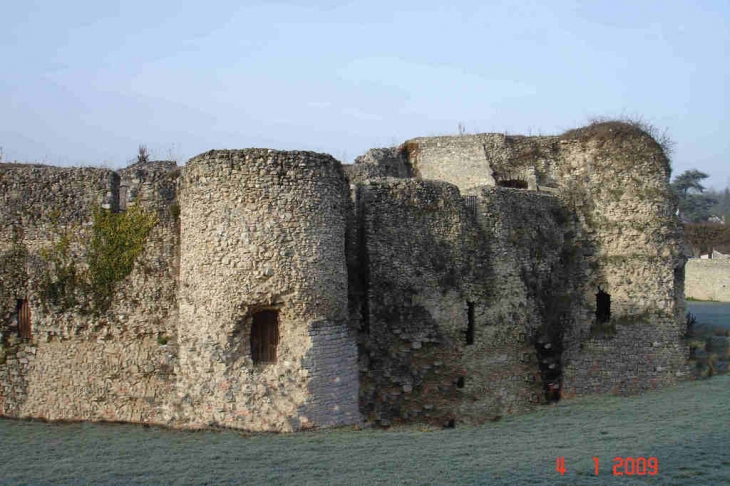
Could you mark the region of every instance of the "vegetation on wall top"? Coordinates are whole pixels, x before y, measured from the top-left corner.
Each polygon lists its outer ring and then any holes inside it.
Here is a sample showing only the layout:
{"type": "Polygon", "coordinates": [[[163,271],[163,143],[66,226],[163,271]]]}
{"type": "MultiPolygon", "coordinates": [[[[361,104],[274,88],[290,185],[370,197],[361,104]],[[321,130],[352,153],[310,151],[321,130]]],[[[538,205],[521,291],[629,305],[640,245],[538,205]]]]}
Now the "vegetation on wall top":
{"type": "MultiPolygon", "coordinates": [[[[661,150],[665,156],[663,161],[667,172],[671,173],[670,157],[673,151],[674,143],[666,131],[661,131],[651,124],[636,118],[623,117],[618,119],[604,118],[593,118],[588,125],[581,128],[569,130],[559,136],[564,140],[577,140],[583,142],[594,140],[601,146],[608,142],[619,141],[648,139],[654,142],[661,150]]],[[[632,163],[634,158],[629,157],[627,162],[632,163]]]]}

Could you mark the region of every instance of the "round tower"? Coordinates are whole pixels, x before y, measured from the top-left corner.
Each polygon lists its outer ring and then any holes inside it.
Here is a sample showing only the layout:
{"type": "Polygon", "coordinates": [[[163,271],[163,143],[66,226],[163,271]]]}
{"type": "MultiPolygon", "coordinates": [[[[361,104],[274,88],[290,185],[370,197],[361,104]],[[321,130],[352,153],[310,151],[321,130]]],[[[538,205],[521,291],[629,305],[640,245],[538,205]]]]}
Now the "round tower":
{"type": "Polygon", "coordinates": [[[295,430],[308,427],[352,423],[358,420],[357,401],[358,380],[356,343],[347,323],[347,272],[345,254],[346,219],[349,202],[349,188],[339,162],[328,155],[306,152],[285,152],[263,149],[209,151],[190,160],[183,171],[180,190],[181,247],[180,280],[179,376],[181,405],[180,419],[194,425],[217,424],[254,430],[295,430]]]}

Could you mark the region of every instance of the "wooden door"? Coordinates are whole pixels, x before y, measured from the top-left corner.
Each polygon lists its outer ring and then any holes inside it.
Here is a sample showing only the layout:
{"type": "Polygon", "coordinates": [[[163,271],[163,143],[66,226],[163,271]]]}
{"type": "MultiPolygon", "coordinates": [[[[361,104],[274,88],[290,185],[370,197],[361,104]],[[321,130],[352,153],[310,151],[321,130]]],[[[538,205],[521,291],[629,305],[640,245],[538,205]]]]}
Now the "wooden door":
{"type": "Polygon", "coordinates": [[[251,331],[251,353],[254,364],[261,363],[275,363],[277,360],[277,350],[279,338],[278,323],[278,312],[271,310],[266,310],[254,314],[251,331]]]}
{"type": "Polygon", "coordinates": [[[21,338],[28,339],[32,338],[31,325],[31,313],[29,304],[26,299],[22,299],[17,301],[18,329],[18,333],[21,338]]]}

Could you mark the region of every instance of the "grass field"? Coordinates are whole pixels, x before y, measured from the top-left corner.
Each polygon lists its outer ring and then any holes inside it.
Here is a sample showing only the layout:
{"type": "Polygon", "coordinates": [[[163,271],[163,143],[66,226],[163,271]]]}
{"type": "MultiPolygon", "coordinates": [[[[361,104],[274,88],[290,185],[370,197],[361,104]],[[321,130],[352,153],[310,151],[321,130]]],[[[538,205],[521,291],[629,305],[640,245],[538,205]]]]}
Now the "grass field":
{"type": "Polygon", "coordinates": [[[0,483],[156,483],[449,484],[465,483],[516,484],[728,484],[730,480],[730,412],[730,374],[628,398],[602,397],[582,399],[547,407],[534,414],[510,418],[483,426],[440,430],[422,430],[417,427],[357,431],[350,428],[285,435],[247,435],[231,431],[186,432],[130,425],[102,424],[48,424],[39,422],[0,420],[0,483]],[[656,476],[613,477],[611,470],[615,457],[657,457],[660,469],[656,476]],[[565,457],[566,474],[561,477],[555,470],[556,457],[565,457]],[[593,457],[599,457],[599,475],[595,477],[593,457]]]}

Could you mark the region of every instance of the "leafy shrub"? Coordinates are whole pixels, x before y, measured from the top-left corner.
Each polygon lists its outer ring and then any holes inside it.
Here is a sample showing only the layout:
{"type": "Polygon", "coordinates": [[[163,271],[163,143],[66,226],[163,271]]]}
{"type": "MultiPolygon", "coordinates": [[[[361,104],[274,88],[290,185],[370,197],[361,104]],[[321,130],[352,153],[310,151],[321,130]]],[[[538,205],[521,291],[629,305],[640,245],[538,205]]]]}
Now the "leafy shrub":
{"type": "Polygon", "coordinates": [[[134,268],[134,262],[143,249],[149,232],[158,222],[156,216],[145,212],[137,206],[132,206],[127,212],[115,213],[102,209],[96,210],[93,215],[93,224],[90,235],[79,235],[70,230],[63,232],[50,248],[42,251],[41,256],[50,266],[40,286],[43,305],[52,304],[63,310],[67,310],[80,304],[80,296],[86,294],[91,300],[91,309],[83,309],[99,314],[106,311],[111,303],[116,284],[128,276],[134,268]],[[77,268],[71,246],[76,241],[81,241],[87,255],[88,269],[83,271],[77,268]]]}
{"type": "Polygon", "coordinates": [[[143,249],[148,234],[158,221],[156,216],[147,213],[136,206],[132,206],[128,211],[120,213],[114,213],[101,209],[95,211],[91,237],[88,250],[89,277],[95,308],[102,311],[107,309],[111,302],[114,290],[115,284],[125,278],[131,273],[136,259],[143,249]]]}
{"type": "Polygon", "coordinates": [[[68,310],[78,304],[77,289],[83,285],[83,277],[77,269],[71,247],[73,240],[73,231],[69,230],[62,233],[50,249],[44,249],[40,251],[41,257],[50,265],[50,270],[45,273],[41,282],[41,297],[44,304],[50,303],[64,310],[68,310]]]}

